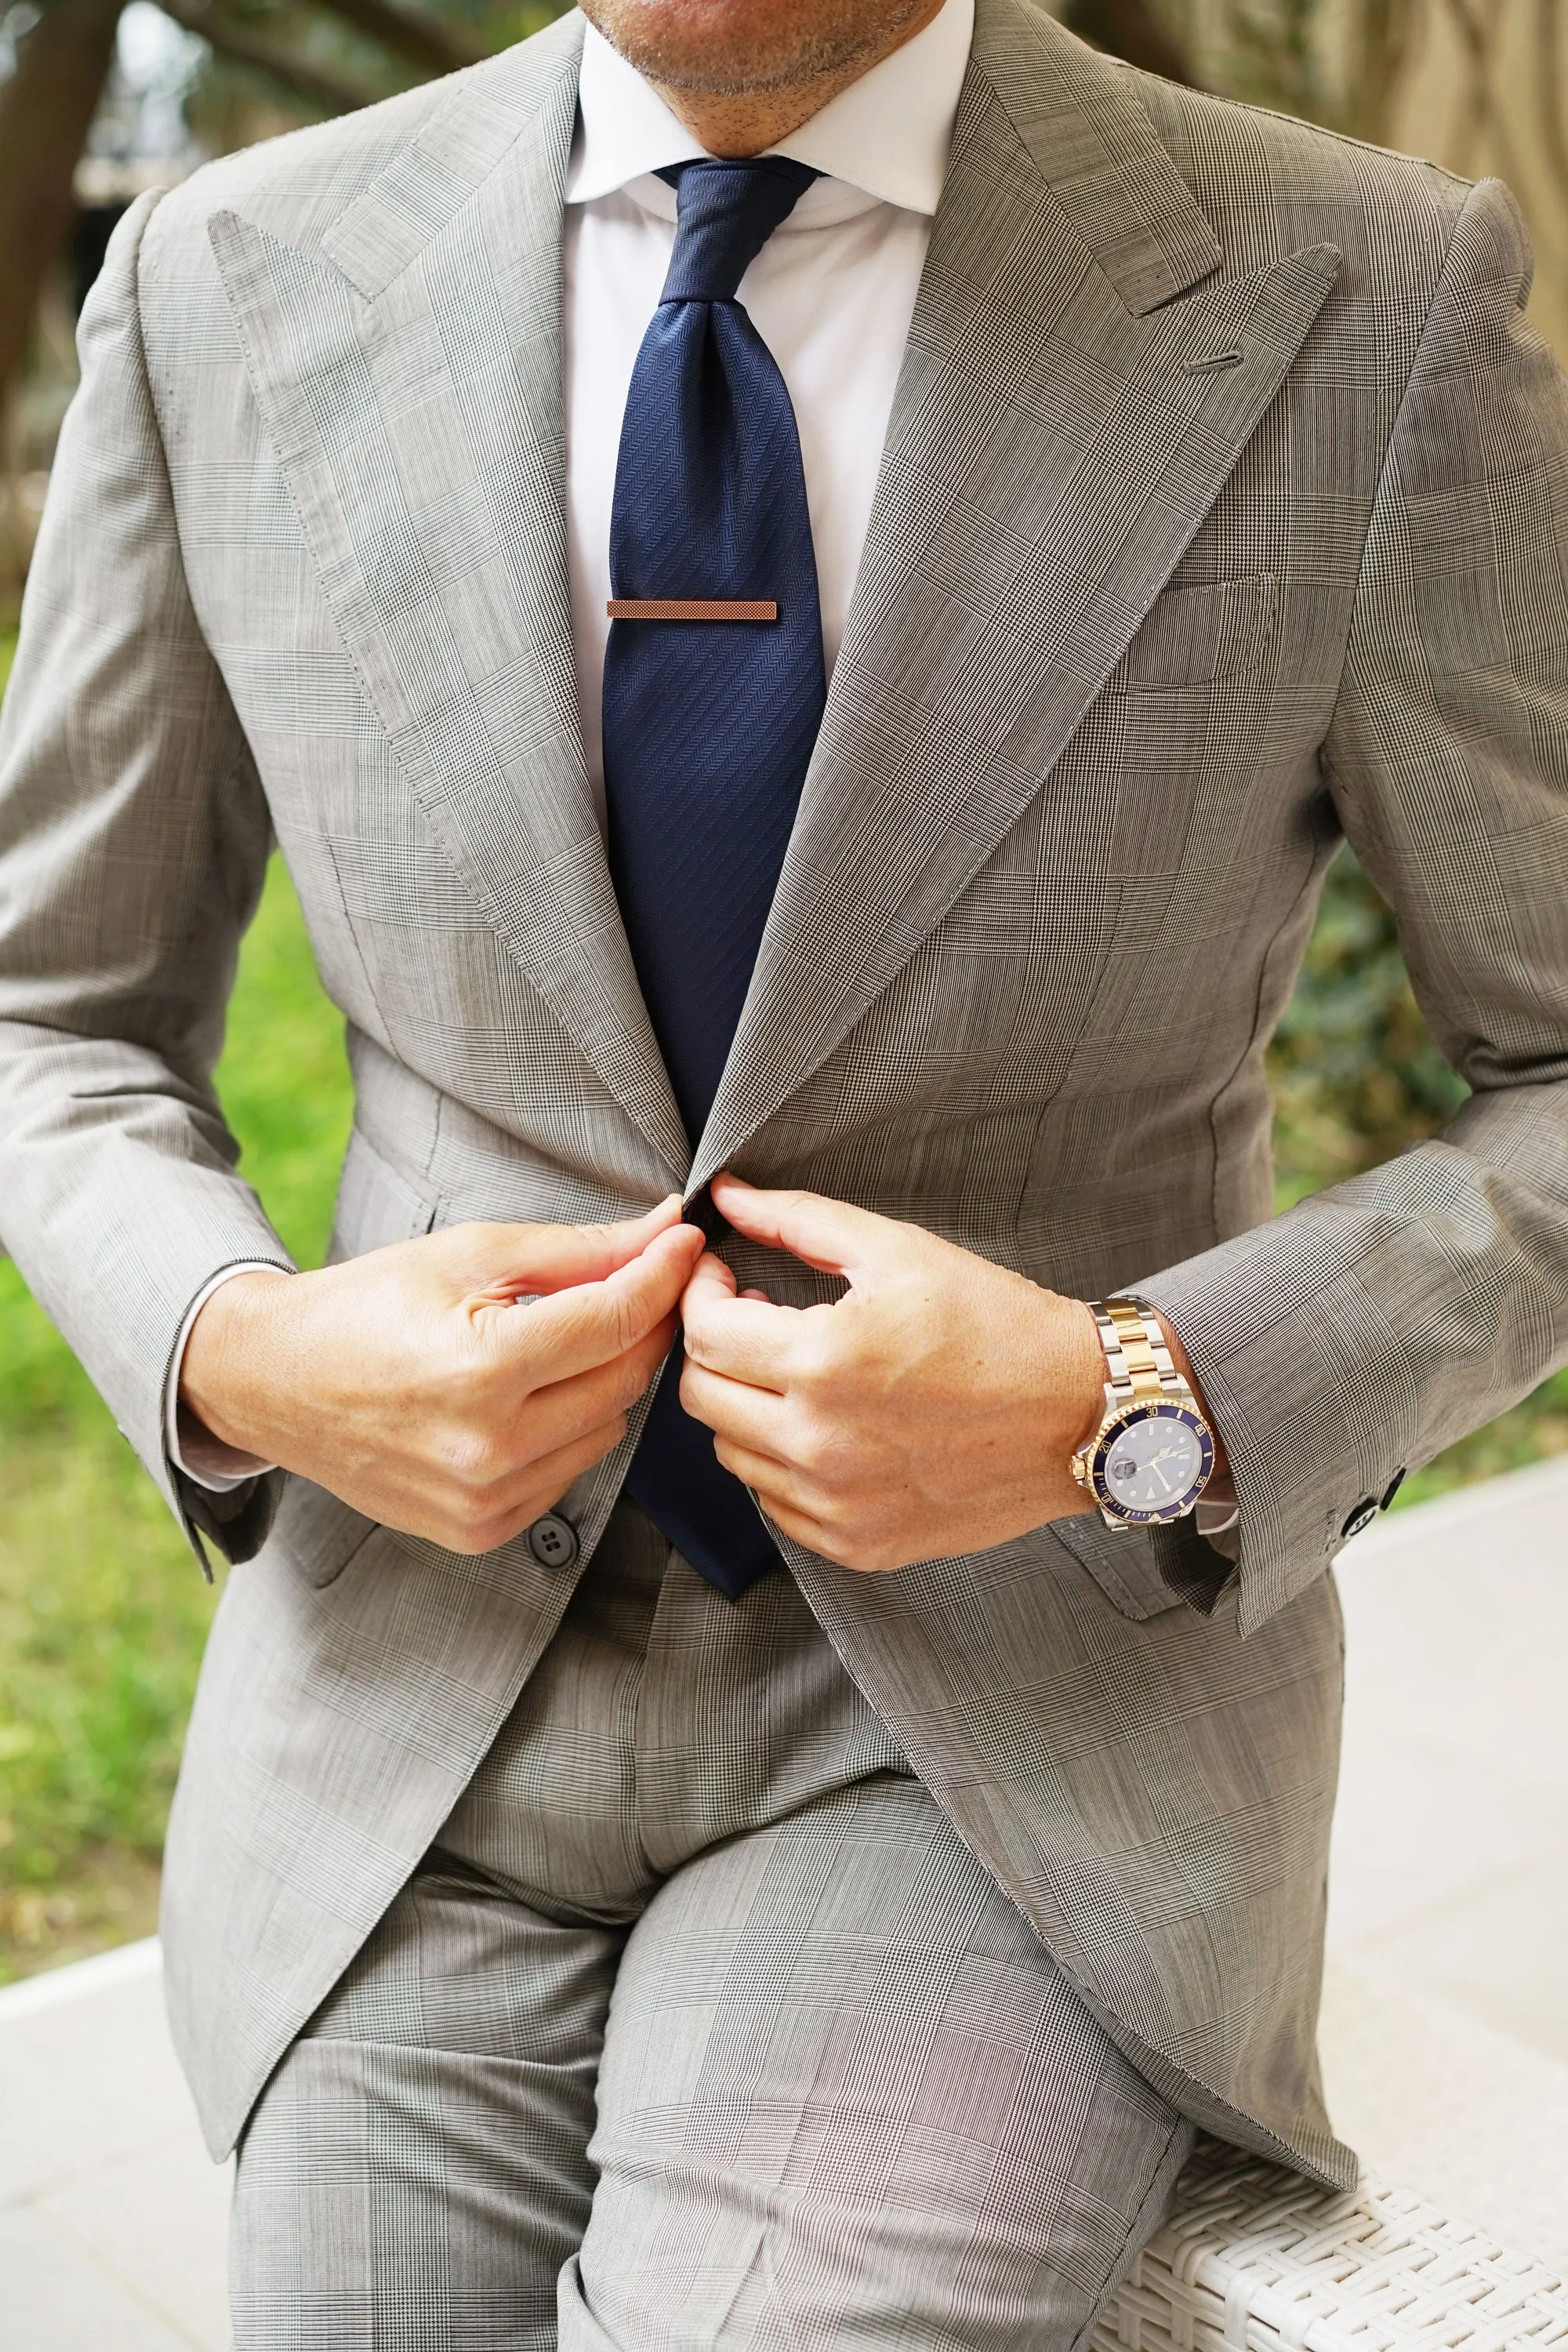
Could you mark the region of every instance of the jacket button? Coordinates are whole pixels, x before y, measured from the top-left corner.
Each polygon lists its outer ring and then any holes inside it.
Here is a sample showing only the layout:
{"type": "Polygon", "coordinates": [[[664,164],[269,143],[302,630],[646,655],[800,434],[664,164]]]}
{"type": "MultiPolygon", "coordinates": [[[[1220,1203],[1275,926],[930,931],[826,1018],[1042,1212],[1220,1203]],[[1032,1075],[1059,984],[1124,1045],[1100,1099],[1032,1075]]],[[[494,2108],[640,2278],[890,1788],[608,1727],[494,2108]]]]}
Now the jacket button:
{"type": "Polygon", "coordinates": [[[1343,1539],[1348,1540],[1360,1533],[1378,1516],[1379,1505],[1375,1498],[1365,1497],[1354,1507],[1345,1520],[1342,1532],[1343,1539]]]}
{"type": "Polygon", "coordinates": [[[570,1568],[578,1558],[579,1545],[576,1531],[568,1521],[554,1512],[548,1512],[531,1524],[527,1530],[527,1544],[531,1556],[542,1567],[557,1571],[570,1568]]]}

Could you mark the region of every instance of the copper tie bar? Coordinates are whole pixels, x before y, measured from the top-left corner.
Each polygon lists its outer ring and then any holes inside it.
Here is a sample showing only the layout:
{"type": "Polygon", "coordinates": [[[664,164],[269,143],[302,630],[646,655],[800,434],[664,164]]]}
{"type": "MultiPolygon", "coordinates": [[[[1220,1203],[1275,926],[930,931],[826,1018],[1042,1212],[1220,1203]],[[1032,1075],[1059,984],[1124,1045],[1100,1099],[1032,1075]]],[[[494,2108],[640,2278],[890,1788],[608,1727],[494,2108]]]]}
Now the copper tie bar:
{"type": "Polygon", "coordinates": [[[773,600],[610,598],[605,608],[610,620],[657,621],[776,622],[779,607],[773,600]]]}

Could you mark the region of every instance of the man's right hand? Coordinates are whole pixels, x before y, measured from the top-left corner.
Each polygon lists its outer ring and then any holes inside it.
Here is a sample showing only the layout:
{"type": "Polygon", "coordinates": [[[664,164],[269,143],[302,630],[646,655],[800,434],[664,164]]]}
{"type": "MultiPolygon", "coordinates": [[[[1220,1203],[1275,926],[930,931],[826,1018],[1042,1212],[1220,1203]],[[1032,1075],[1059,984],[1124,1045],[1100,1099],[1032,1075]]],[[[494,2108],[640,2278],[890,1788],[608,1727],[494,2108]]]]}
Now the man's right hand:
{"type": "Polygon", "coordinates": [[[178,1402],[225,1444],[300,1473],[376,1521],[467,1554],[487,1551],[522,1531],[624,1437],[628,1415],[674,1340],[676,1304],[703,1247],[700,1233],[681,1223],[675,1195],[641,1220],[608,1227],[468,1223],[308,1274],[255,1271],[236,1276],[213,1293],[190,1328],[181,1370],[178,1402]]]}

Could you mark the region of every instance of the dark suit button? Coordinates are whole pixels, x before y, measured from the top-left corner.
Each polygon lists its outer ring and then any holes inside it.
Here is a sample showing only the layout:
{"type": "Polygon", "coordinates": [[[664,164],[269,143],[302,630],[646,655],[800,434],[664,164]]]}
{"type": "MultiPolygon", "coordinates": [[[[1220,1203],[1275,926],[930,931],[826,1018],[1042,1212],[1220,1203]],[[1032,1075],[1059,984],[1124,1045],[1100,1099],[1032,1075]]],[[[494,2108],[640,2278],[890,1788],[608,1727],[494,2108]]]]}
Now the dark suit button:
{"type": "Polygon", "coordinates": [[[527,1531],[527,1542],[531,1556],[541,1566],[552,1570],[563,1570],[572,1566],[578,1557],[579,1546],[576,1531],[568,1521],[556,1513],[551,1512],[543,1515],[530,1526],[527,1531]]]}
{"type": "Polygon", "coordinates": [[[1342,1539],[1349,1540],[1368,1527],[1378,1514],[1379,1505],[1373,1497],[1364,1497],[1355,1506],[1347,1517],[1342,1530],[1342,1539]]]}
{"type": "Polygon", "coordinates": [[[1407,1474],[1406,1469],[1402,1467],[1396,1474],[1381,1499],[1380,1508],[1384,1511],[1388,1510],[1400,1489],[1407,1474]]]}

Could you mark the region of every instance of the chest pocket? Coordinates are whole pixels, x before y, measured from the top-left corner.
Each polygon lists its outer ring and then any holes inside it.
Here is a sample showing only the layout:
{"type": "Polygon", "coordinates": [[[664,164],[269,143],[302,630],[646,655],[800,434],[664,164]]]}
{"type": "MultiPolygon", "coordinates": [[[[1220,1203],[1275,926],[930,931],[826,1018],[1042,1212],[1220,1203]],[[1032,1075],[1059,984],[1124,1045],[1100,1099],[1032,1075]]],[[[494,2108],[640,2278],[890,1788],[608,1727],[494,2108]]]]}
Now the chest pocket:
{"type": "Polygon", "coordinates": [[[1136,695],[1204,687],[1243,676],[1257,667],[1275,629],[1281,597],[1279,575],[1262,573],[1201,585],[1168,588],[1154,604],[1103,689],[1103,695],[1136,695]]]}
{"type": "Polygon", "coordinates": [[[1185,865],[1199,808],[1208,814],[1197,835],[1202,861],[1211,858],[1206,842],[1237,837],[1246,828],[1246,802],[1268,741],[1269,697],[1266,690],[1276,648],[1282,585],[1276,575],[1259,575],[1167,590],[1156,602],[1093,705],[1065,758],[1061,782],[1097,791],[1107,821],[1106,869],[1143,886],[1151,877],[1171,877],[1185,865]]]}

